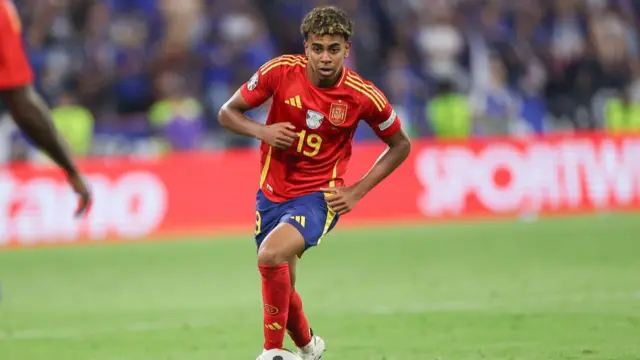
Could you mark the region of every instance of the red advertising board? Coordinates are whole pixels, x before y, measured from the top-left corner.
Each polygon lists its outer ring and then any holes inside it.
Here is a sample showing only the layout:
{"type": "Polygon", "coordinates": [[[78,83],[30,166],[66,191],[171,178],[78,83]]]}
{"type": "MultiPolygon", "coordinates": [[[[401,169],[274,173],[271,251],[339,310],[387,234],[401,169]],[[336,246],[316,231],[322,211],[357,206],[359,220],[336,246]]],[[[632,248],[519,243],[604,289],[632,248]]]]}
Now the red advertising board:
{"type": "MultiPolygon", "coordinates": [[[[640,210],[640,135],[615,138],[599,135],[565,136],[530,139],[491,139],[457,143],[451,142],[415,141],[412,152],[406,163],[362,200],[354,211],[341,220],[341,225],[350,225],[404,221],[437,221],[486,217],[515,216],[522,213],[557,214],[585,213],[601,210],[640,210]]],[[[50,244],[125,241],[195,234],[205,235],[220,232],[239,232],[252,235],[255,220],[254,203],[259,175],[258,155],[254,149],[219,153],[204,152],[179,154],[153,159],[136,159],[116,158],[86,160],[81,166],[90,179],[95,196],[95,203],[88,217],[80,222],[71,217],[77,200],[57,170],[16,165],[0,170],[0,248],[50,244]]],[[[348,183],[365,174],[384,148],[381,144],[357,144],[348,171],[348,183]]]]}

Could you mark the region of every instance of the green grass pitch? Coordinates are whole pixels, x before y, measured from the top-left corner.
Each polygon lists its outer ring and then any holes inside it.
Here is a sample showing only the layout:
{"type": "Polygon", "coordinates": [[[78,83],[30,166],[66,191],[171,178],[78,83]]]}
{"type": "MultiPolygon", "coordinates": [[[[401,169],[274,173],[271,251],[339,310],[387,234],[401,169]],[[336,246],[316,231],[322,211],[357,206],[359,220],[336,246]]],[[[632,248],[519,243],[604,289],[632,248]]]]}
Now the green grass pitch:
{"type": "MultiPolygon", "coordinates": [[[[307,253],[300,263],[298,282],[312,327],[327,340],[326,360],[386,360],[429,359],[452,360],[491,359],[551,360],[556,359],[615,360],[640,359],[640,215],[626,214],[543,220],[534,223],[508,222],[465,223],[362,230],[335,230],[320,247],[307,253]]],[[[254,360],[260,351],[262,343],[260,281],[255,265],[253,240],[249,237],[105,246],[53,248],[0,252],[0,360],[254,360]]]]}

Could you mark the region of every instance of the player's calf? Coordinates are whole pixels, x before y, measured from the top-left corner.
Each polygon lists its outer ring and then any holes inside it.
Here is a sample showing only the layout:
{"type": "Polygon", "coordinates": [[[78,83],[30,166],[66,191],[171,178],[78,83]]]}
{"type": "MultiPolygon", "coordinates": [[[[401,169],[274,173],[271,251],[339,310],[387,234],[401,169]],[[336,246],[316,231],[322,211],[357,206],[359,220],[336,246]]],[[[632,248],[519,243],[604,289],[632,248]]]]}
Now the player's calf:
{"type": "Polygon", "coordinates": [[[312,333],[305,315],[303,309],[302,299],[301,298],[297,291],[293,290],[291,294],[287,326],[287,331],[291,338],[298,348],[303,348],[312,342],[312,333]]]}
{"type": "Polygon", "coordinates": [[[262,291],[264,307],[264,349],[266,350],[282,348],[287,324],[292,288],[289,265],[288,261],[297,254],[304,250],[305,243],[299,231],[290,224],[283,223],[277,226],[266,238],[260,246],[258,253],[258,264],[262,279],[262,291]]]}

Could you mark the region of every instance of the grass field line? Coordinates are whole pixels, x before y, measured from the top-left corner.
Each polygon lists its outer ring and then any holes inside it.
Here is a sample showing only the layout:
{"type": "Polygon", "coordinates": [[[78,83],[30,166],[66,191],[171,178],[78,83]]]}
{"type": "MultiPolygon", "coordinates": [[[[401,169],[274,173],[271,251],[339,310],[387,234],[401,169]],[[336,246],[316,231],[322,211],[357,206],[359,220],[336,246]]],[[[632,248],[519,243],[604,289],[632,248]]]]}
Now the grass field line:
{"type": "MultiPolygon", "coordinates": [[[[532,309],[527,305],[533,303],[578,304],[590,300],[640,300],[640,291],[629,293],[615,293],[569,294],[553,296],[527,296],[527,301],[515,303],[511,306],[507,305],[503,299],[493,301],[488,299],[477,301],[459,301],[423,302],[401,307],[371,306],[366,308],[350,309],[354,312],[376,315],[398,314],[413,314],[448,311],[494,311],[501,310],[506,313],[517,312],[520,308],[524,311],[529,310],[533,312],[539,311],[539,309],[532,309]]],[[[200,317],[196,319],[180,319],[149,321],[117,325],[107,325],[93,324],[89,326],[58,328],[41,328],[0,331],[0,341],[23,340],[68,339],[76,339],[99,335],[123,333],[150,332],[169,330],[194,329],[218,326],[219,322],[212,318],[206,319],[200,317]]],[[[616,314],[634,317],[640,317],[640,313],[630,313],[622,314],[616,314]]],[[[320,312],[335,313],[335,309],[319,309],[320,312]]],[[[568,314],[575,311],[567,311],[568,314]]]]}

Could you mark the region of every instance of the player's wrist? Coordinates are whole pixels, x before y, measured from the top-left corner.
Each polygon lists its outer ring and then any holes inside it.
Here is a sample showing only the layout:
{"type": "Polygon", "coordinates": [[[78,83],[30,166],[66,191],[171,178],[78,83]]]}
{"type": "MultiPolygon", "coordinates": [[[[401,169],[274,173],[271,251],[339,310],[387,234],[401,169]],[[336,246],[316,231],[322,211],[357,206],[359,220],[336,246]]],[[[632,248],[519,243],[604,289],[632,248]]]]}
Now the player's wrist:
{"type": "Polygon", "coordinates": [[[263,124],[257,123],[256,124],[256,125],[253,136],[255,138],[262,141],[265,141],[265,138],[267,126],[263,124]]]}
{"type": "Polygon", "coordinates": [[[358,200],[362,199],[366,194],[368,191],[361,181],[352,186],[352,192],[353,194],[356,198],[358,200]]]}

